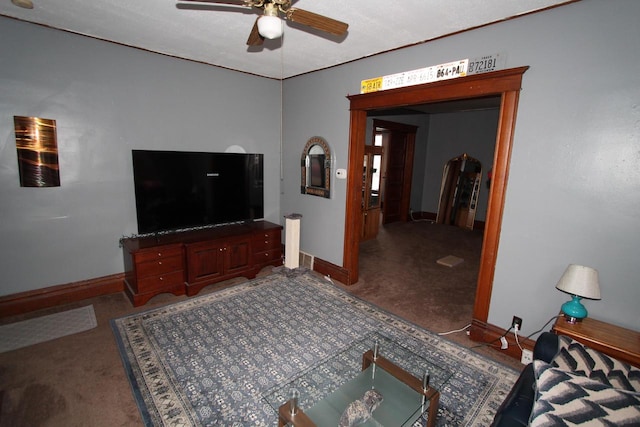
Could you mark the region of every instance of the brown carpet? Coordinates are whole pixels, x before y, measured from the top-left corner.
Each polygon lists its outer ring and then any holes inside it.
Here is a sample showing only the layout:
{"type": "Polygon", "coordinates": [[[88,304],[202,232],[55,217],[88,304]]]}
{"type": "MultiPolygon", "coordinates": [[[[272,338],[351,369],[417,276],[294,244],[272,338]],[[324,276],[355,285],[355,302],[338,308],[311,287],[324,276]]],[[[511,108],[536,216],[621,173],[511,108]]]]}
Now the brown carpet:
{"type": "Polygon", "coordinates": [[[354,294],[402,316],[435,332],[463,327],[470,322],[472,315],[483,235],[481,231],[472,231],[456,227],[422,221],[406,223],[397,222],[381,227],[377,239],[362,242],[360,248],[360,280],[351,290],[354,294]],[[451,254],[465,261],[454,267],[448,267],[437,264],[437,260],[451,254]]]}
{"type": "MultiPolygon", "coordinates": [[[[392,223],[381,227],[376,239],[362,242],[360,246],[360,268],[359,281],[354,285],[344,288],[355,295],[404,318],[435,333],[445,333],[464,328],[472,321],[483,236],[482,230],[468,230],[457,227],[432,223],[428,221],[392,223]],[[462,263],[454,267],[439,265],[436,260],[451,255],[464,259],[462,263]]],[[[489,346],[478,347],[478,343],[471,341],[465,332],[446,334],[447,339],[454,341],[518,370],[522,368],[520,362],[489,346]]]]}
{"type": "MultiPolygon", "coordinates": [[[[91,330],[55,340],[0,354],[0,427],[11,426],[47,427],[52,426],[140,426],[141,419],[122,365],[109,322],[113,318],[186,299],[168,294],[158,295],[143,307],[133,308],[124,294],[114,294],[25,315],[0,319],[2,324],[91,304],[95,310],[98,326],[91,330]]],[[[361,279],[357,284],[344,288],[358,296],[434,332],[447,331],[465,326],[471,319],[482,234],[448,226],[432,225],[426,221],[407,224],[393,224],[385,228],[375,241],[363,242],[361,250],[361,279]],[[437,265],[435,261],[448,254],[464,258],[464,263],[452,268],[437,265]]],[[[520,364],[495,350],[484,347],[476,350],[518,369],[520,364]]],[[[446,337],[468,347],[477,345],[461,332],[446,337]]],[[[245,280],[235,279],[203,289],[202,294],[245,280]]],[[[271,269],[264,269],[261,275],[268,274],[271,269]]]]}

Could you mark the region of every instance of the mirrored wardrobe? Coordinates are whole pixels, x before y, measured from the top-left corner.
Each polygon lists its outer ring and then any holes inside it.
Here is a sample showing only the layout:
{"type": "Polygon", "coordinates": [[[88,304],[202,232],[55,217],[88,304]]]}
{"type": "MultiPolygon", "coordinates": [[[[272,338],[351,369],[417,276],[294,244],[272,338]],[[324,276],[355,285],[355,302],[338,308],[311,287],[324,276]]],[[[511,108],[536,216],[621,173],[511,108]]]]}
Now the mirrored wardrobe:
{"type": "Polygon", "coordinates": [[[465,153],[457,157],[450,159],[444,166],[438,211],[436,222],[443,224],[452,225],[473,230],[482,175],[482,166],[480,162],[465,153]]]}

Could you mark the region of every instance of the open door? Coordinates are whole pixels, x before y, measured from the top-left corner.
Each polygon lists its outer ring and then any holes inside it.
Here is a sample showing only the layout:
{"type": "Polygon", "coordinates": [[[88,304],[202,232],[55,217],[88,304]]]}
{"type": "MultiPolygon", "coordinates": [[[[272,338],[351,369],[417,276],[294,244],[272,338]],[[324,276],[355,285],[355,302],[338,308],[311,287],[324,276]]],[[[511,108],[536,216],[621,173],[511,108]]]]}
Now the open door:
{"type": "Polygon", "coordinates": [[[416,126],[376,119],[373,121],[374,135],[381,139],[385,155],[385,172],[383,177],[384,191],[382,202],[382,223],[385,224],[398,221],[407,221],[409,217],[409,211],[415,146],[416,126]]]}
{"type": "Polygon", "coordinates": [[[375,239],[378,233],[380,222],[381,208],[384,195],[384,187],[383,183],[384,169],[384,150],[382,146],[366,146],[365,151],[363,167],[363,183],[362,206],[362,223],[363,221],[361,241],[375,239]]]}

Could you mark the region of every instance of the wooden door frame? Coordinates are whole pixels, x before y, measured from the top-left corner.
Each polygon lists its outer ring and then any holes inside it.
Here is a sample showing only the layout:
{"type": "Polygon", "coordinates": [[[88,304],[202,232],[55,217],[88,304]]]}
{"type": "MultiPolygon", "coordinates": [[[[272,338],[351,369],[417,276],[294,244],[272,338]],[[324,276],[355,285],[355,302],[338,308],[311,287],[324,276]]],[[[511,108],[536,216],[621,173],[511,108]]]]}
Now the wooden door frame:
{"type": "MultiPolygon", "coordinates": [[[[483,325],[487,321],[494,277],[510,161],[519,95],[523,75],[529,67],[521,67],[402,88],[348,96],[350,103],[349,171],[357,171],[361,169],[363,160],[367,118],[367,112],[380,109],[421,104],[495,96],[501,96],[500,110],[494,155],[492,180],[490,189],[473,316],[474,323],[483,325]]],[[[343,266],[347,273],[348,285],[357,283],[359,275],[359,214],[361,191],[361,174],[348,173],[347,184],[343,266]]],[[[472,339],[474,334],[472,327],[472,339]]]]}

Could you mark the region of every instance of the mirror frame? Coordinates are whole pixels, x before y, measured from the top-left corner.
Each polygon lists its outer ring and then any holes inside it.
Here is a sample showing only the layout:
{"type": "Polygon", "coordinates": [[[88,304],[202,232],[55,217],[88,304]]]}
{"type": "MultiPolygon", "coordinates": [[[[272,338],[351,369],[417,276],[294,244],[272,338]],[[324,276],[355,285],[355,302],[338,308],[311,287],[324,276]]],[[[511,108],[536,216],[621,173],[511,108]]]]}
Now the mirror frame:
{"type": "Polygon", "coordinates": [[[329,147],[326,141],[320,137],[312,137],[307,142],[303,150],[301,161],[301,194],[308,194],[326,198],[330,198],[331,157],[331,155],[329,147]],[[323,151],[325,156],[324,167],[324,186],[320,187],[307,185],[307,159],[313,146],[319,146],[323,151]]]}

